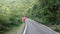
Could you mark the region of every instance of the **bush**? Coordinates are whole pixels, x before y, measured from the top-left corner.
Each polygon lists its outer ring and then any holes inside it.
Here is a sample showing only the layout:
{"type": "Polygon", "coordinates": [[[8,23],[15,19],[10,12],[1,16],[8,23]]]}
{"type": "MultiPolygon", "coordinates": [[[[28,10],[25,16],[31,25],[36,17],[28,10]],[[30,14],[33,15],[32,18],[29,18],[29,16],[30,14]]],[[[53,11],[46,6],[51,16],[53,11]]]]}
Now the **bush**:
{"type": "Polygon", "coordinates": [[[54,30],[58,32],[60,32],[60,26],[59,25],[55,25],[55,26],[54,30]]]}

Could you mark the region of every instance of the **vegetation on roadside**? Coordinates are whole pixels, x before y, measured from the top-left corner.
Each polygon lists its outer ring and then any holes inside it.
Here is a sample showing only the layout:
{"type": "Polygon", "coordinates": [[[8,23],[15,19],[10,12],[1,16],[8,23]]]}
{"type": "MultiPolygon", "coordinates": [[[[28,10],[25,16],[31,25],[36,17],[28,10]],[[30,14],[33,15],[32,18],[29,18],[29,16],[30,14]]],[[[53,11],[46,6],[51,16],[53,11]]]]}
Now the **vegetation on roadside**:
{"type": "Polygon", "coordinates": [[[27,17],[29,17],[29,18],[33,19],[38,22],[48,26],[54,25],[55,27],[54,29],[55,29],[55,31],[60,31],[60,26],[58,27],[57,25],[60,25],[60,0],[38,0],[38,2],[31,9],[29,9],[27,13],[28,13],[27,17]],[[56,25],[56,26],[55,26],[56,25]]]}
{"type": "Polygon", "coordinates": [[[50,25],[49,27],[54,30],[58,32],[60,32],[60,25],[50,25]]]}
{"type": "Polygon", "coordinates": [[[10,31],[13,27],[18,26],[22,24],[22,20],[21,19],[23,15],[25,15],[29,7],[30,8],[31,8],[35,2],[36,1],[30,0],[0,0],[0,34],[4,33],[2,32],[10,31]]]}

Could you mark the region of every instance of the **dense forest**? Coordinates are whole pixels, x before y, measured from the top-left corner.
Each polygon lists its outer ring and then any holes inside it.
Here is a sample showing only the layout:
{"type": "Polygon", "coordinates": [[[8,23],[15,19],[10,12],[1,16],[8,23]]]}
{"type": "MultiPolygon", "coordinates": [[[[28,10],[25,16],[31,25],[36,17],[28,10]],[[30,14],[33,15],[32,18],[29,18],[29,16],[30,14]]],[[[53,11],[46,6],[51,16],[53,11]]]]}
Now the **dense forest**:
{"type": "Polygon", "coordinates": [[[29,17],[34,19],[38,21],[39,22],[40,22],[47,25],[51,24],[52,25],[56,24],[59,25],[60,23],[60,1],[59,3],[60,0],[40,0],[31,8],[33,9],[29,9],[28,12],[29,13],[28,16],[29,17]],[[37,20],[37,19],[38,19],[39,20],[37,20]]]}
{"type": "Polygon", "coordinates": [[[60,27],[59,29],[60,26],[56,26],[58,25],[60,25],[60,0],[38,0],[38,2],[30,9],[29,9],[27,13],[29,14],[26,16],[38,22],[48,26],[51,25],[49,26],[54,25],[57,27],[55,29],[56,31],[60,31],[60,27]],[[57,29],[58,30],[56,30],[56,29],[57,29]]]}
{"type": "MultiPolygon", "coordinates": [[[[27,17],[32,19],[38,22],[48,26],[49,25],[60,25],[60,0],[0,0],[0,33],[3,32],[5,32],[9,30],[13,27],[16,26],[20,26],[18,25],[22,24],[22,19],[21,21],[22,16],[25,16],[23,15],[27,16],[27,17]]],[[[59,27],[58,29],[60,29],[59,27]]]]}
{"type": "Polygon", "coordinates": [[[16,26],[20,26],[18,25],[22,24],[22,19],[21,21],[22,16],[26,14],[28,10],[28,8],[31,8],[35,3],[35,1],[31,0],[22,0],[24,1],[20,0],[0,0],[0,33],[5,32],[12,29],[12,27],[16,26]]]}

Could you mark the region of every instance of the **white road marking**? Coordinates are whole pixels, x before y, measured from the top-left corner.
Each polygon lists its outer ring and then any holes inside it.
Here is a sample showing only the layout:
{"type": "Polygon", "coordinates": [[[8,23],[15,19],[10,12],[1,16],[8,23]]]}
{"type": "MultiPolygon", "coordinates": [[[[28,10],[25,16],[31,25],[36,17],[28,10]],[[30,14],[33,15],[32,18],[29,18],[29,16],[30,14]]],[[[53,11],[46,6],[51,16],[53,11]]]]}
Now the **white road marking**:
{"type": "Polygon", "coordinates": [[[27,24],[26,24],[23,34],[25,34],[27,29],[27,24]]]}
{"type": "MultiPolygon", "coordinates": [[[[27,30],[27,24],[25,24],[25,28],[23,32],[23,34],[26,34],[26,30],[27,30]]],[[[54,31],[56,34],[59,34],[59,33],[54,31]]],[[[50,28],[47,27],[49,30],[50,28]]],[[[53,30],[52,31],[53,31],[53,30]]]]}

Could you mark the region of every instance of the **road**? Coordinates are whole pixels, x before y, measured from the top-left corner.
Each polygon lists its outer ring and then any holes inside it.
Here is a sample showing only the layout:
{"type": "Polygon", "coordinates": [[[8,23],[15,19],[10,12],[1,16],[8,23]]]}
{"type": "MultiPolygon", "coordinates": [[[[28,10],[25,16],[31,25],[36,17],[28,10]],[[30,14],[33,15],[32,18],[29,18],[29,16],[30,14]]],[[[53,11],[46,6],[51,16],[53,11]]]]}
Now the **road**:
{"type": "Polygon", "coordinates": [[[27,18],[25,22],[26,26],[24,31],[23,34],[60,34],[54,31],[48,27],[39,23],[27,18]]]}

